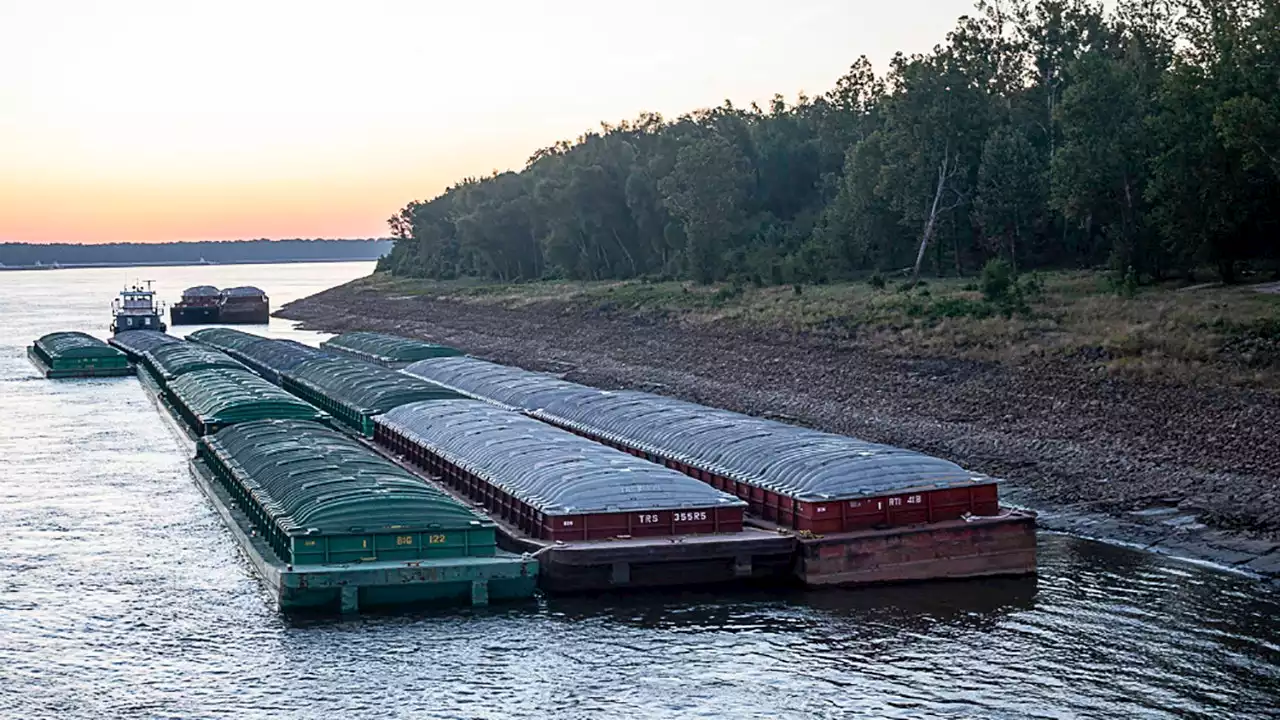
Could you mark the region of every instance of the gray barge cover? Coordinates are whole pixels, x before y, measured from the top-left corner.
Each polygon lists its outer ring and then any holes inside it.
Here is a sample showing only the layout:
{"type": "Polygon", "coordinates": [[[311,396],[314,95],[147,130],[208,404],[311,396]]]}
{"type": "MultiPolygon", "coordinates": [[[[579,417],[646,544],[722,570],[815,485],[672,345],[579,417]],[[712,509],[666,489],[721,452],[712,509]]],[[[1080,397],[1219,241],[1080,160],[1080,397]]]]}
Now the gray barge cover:
{"type": "Polygon", "coordinates": [[[478,400],[460,399],[419,402],[398,406],[374,421],[550,516],[691,508],[746,506],[744,502],[692,478],[516,413],[478,400]]]}
{"type": "Polygon", "coordinates": [[[911,451],[637,391],[605,391],[553,378],[547,375],[464,357],[424,359],[407,367],[404,372],[447,386],[467,395],[527,412],[531,416],[647,453],[678,461],[699,469],[805,501],[843,500],[909,491],[969,486],[995,482],[991,478],[968,471],[948,461],[911,451]]]}

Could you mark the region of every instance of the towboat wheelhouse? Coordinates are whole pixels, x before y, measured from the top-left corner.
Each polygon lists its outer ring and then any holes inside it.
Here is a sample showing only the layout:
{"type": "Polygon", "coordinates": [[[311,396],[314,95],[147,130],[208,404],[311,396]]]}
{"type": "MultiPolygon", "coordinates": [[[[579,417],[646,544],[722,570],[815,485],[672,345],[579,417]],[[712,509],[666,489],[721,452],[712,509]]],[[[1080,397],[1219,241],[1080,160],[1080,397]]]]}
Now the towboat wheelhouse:
{"type": "Polygon", "coordinates": [[[162,318],[162,310],[155,301],[155,294],[151,287],[151,281],[147,281],[145,288],[136,283],[131,287],[126,287],[112,303],[113,320],[111,327],[112,334],[133,330],[144,330],[166,331],[166,326],[162,318]]]}

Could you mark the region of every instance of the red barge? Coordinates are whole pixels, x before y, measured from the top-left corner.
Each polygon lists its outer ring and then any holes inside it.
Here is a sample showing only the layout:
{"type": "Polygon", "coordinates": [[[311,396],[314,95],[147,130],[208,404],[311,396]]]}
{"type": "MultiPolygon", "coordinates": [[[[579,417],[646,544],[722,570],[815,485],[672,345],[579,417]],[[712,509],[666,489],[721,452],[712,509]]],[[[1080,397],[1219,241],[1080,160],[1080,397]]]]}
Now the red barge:
{"type": "Polygon", "coordinates": [[[793,535],[797,544],[793,573],[808,585],[852,584],[1035,573],[1036,561],[1035,514],[1000,507],[997,481],[944,460],[905,450],[640,392],[598,390],[537,373],[463,357],[422,359],[404,371],[475,398],[511,409],[697,479],[747,503],[747,524],[793,535]]]}
{"type": "Polygon", "coordinates": [[[429,400],[401,405],[375,418],[374,444],[390,451],[392,458],[450,491],[456,497],[482,507],[500,527],[504,549],[530,553],[540,561],[542,586],[551,591],[574,591],[629,587],[685,586],[727,582],[786,578],[795,549],[790,536],[744,525],[745,502],[666,468],[634,458],[514,412],[476,400],[429,400]]]}

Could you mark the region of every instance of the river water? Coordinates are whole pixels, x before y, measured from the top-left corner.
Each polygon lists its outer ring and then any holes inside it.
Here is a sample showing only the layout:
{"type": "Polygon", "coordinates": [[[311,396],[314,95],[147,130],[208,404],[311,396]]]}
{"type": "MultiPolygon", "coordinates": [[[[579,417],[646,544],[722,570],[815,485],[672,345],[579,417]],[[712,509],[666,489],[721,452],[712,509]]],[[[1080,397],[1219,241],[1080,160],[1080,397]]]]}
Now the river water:
{"type": "MultiPolygon", "coordinates": [[[[278,614],[212,509],[187,474],[183,452],[134,378],[47,382],[25,360],[24,346],[46,331],[78,329],[106,338],[109,300],[127,279],[154,278],[162,298],[172,301],[186,286],[253,284],[268,289],[274,306],[369,272],[371,263],[0,272],[0,718],[977,718],[1280,717],[1280,591],[1269,583],[1159,556],[1058,535],[1042,534],[1039,578],[928,584],[864,590],[666,593],[552,599],[476,610],[291,621],[278,614]]],[[[323,337],[274,318],[267,333],[315,343],[323,337]]]]}

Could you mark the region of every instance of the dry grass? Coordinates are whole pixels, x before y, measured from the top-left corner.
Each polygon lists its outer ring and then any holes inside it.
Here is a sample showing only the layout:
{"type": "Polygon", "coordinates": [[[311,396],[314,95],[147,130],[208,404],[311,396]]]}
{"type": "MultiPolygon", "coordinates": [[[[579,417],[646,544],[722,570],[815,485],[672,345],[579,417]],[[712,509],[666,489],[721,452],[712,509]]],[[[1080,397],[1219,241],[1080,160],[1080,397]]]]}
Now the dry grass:
{"type": "Polygon", "coordinates": [[[1041,357],[1072,357],[1127,375],[1192,382],[1200,379],[1280,388],[1280,295],[1258,293],[1247,287],[1208,287],[1180,293],[1171,287],[1143,288],[1132,298],[1110,291],[1101,275],[1087,272],[1057,272],[1040,275],[1042,292],[1029,295],[1024,309],[1010,312],[985,301],[969,280],[930,280],[924,287],[905,291],[894,284],[880,291],[863,282],[803,287],[798,295],[792,287],[699,286],[691,283],[628,281],[596,282],[549,282],[503,285],[471,281],[438,282],[376,276],[359,281],[358,288],[389,295],[423,295],[512,308],[546,304],[566,305],[590,312],[657,315],[693,324],[731,325],[751,329],[799,331],[854,342],[896,355],[952,357],[1019,363],[1041,357]]]}

